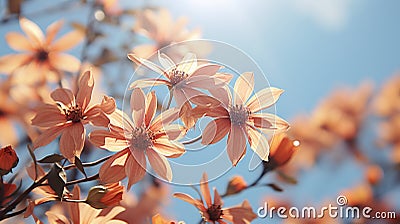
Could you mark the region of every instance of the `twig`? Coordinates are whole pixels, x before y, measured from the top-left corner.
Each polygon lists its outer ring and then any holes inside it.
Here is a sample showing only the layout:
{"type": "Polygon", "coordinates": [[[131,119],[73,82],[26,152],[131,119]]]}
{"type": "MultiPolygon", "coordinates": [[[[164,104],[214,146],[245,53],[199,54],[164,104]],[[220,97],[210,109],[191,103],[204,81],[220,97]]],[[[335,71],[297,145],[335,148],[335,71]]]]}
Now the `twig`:
{"type": "MultiPolygon", "coordinates": [[[[88,167],[97,165],[109,159],[112,155],[110,155],[95,161],[86,163],[82,163],[83,168],[84,167],[88,167]]],[[[65,167],[64,166],[64,170],[68,170],[76,167],[76,165],[74,164],[70,164],[72,165],[69,165],[65,167]]]]}

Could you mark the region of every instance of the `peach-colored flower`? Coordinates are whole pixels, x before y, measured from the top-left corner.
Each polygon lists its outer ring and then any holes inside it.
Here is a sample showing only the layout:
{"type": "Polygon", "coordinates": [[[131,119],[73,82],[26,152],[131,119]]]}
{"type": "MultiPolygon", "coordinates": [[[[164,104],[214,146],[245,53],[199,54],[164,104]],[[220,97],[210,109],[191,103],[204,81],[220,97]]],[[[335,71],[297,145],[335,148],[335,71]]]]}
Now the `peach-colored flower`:
{"type": "Polygon", "coordinates": [[[135,54],[128,54],[128,58],[137,64],[142,65],[159,74],[163,75],[167,79],[155,79],[135,80],[130,86],[130,88],[137,88],[150,87],[160,85],[167,85],[173,95],[178,107],[182,106],[186,101],[195,96],[200,95],[205,95],[198,89],[203,89],[208,90],[223,87],[229,82],[232,76],[227,74],[221,74],[216,72],[222,67],[220,65],[208,63],[200,65],[198,65],[196,55],[190,53],[186,54],[180,63],[176,64],[166,55],[162,53],[159,53],[159,60],[163,67],[163,68],[145,59],[137,57],[135,54]]]}
{"type": "Polygon", "coordinates": [[[153,216],[152,219],[152,224],[176,224],[179,222],[171,221],[172,220],[169,221],[165,218],[159,214],[157,214],[153,216]]]}
{"type": "Polygon", "coordinates": [[[4,206],[6,204],[11,200],[10,196],[14,194],[17,188],[18,187],[14,184],[6,183],[2,183],[4,182],[0,181],[0,207],[4,206]]]}
{"type": "MultiPolygon", "coordinates": [[[[101,209],[96,209],[87,204],[83,203],[61,202],[61,206],[66,206],[66,208],[61,209],[56,207],[45,213],[48,218],[49,223],[57,223],[68,224],[77,223],[81,224],[104,223],[115,223],[122,224],[127,222],[116,219],[115,217],[126,209],[120,206],[116,206],[107,213],[103,214],[101,209]],[[68,219],[63,213],[67,209],[69,217],[68,219]]],[[[76,200],[80,200],[80,188],[76,184],[72,192],[73,196],[71,199],[76,200]]]]}
{"type": "Polygon", "coordinates": [[[299,141],[294,141],[289,138],[286,133],[279,133],[275,135],[274,135],[270,142],[270,150],[269,161],[263,164],[268,168],[266,169],[272,170],[278,167],[285,165],[292,157],[295,152],[298,148],[300,144],[299,141]]]}
{"type": "Polygon", "coordinates": [[[9,146],[2,147],[0,150],[0,176],[2,176],[8,173],[18,164],[19,160],[19,159],[15,151],[11,145],[7,145],[9,146]]]}
{"type": "Polygon", "coordinates": [[[229,181],[225,195],[231,195],[236,194],[247,188],[248,186],[246,182],[243,178],[242,176],[235,176],[229,181]]]}
{"type": "MultiPolygon", "coordinates": [[[[184,28],[187,23],[187,19],[182,17],[175,21],[172,20],[172,17],[168,10],[164,9],[161,9],[156,12],[153,10],[146,9],[138,15],[136,23],[134,29],[135,32],[141,34],[155,42],[150,44],[145,44],[137,46],[133,49],[133,52],[140,57],[147,58],[158,50],[171,44],[200,38],[200,31],[197,29],[193,31],[189,31],[184,28]]],[[[201,50],[200,48],[195,50],[201,50]]]]}
{"type": "Polygon", "coordinates": [[[200,184],[200,189],[205,201],[205,206],[203,199],[195,199],[187,194],[181,193],[175,193],[174,196],[195,206],[200,212],[204,221],[206,222],[215,223],[226,224],[226,221],[231,222],[237,224],[245,224],[250,222],[258,216],[252,211],[252,209],[246,199],[240,206],[228,208],[223,208],[223,203],[219,194],[214,187],[214,202],[212,202],[210,191],[208,184],[208,179],[206,173],[204,173],[200,184]]]}
{"type": "Polygon", "coordinates": [[[118,205],[122,199],[124,187],[119,184],[121,183],[114,183],[112,184],[106,184],[105,186],[99,185],[101,186],[95,186],[90,189],[87,197],[86,202],[93,207],[98,209],[102,209],[107,207],[112,206],[118,205]]]}
{"type": "Polygon", "coordinates": [[[60,71],[76,72],[79,70],[80,62],[78,59],[71,55],[62,52],[70,49],[79,43],[83,38],[83,34],[78,31],[74,31],[70,32],[56,41],[54,39],[61,28],[63,23],[62,21],[55,22],[48,27],[45,36],[40,28],[33,22],[25,18],[20,18],[20,23],[21,29],[25,32],[26,36],[15,32],[11,32],[6,35],[6,39],[10,47],[17,51],[21,51],[23,53],[6,55],[0,58],[0,73],[9,74],[14,74],[18,82],[33,82],[44,81],[47,79],[59,80],[60,71]]]}
{"type": "Polygon", "coordinates": [[[376,185],[377,184],[382,180],[384,173],[381,167],[377,165],[369,165],[365,171],[364,175],[366,180],[372,185],[376,185]]]}
{"type": "Polygon", "coordinates": [[[164,179],[170,181],[172,178],[172,170],[166,157],[171,158],[175,158],[181,156],[185,151],[184,146],[177,141],[185,131],[180,125],[169,125],[172,121],[176,120],[179,112],[175,107],[162,113],[154,119],[157,106],[157,100],[155,92],[151,92],[146,96],[141,89],[137,88],[133,90],[131,97],[131,105],[133,122],[121,111],[115,111],[111,116],[110,131],[100,130],[96,130],[90,133],[89,137],[91,142],[97,146],[112,151],[118,152],[101,166],[99,174],[102,181],[108,183],[118,182],[127,176],[129,178],[128,185],[128,189],[135,183],[142,179],[146,172],[146,154],[150,164],[156,173],[164,179]]]}
{"type": "Polygon", "coordinates": [[[60,143],[60,150],[64,157],[73,162],[75,157],[76,156],[80,156],[83,148],[85,137],[85,130],[84,125],[90,123],[96,126],[102,126],[107,127],[110,121],[106,114],[111,114],[115,109],[115,102],[113,98],[105,96],[101,104],[97,104],[89,108],[88,106],[91,100],[92,92],[94,85],[94,81],[91,72],[87,71],[81,78],[79,84],[79,88],[76,95],[75,95],[68,89],[61,88],[54,90],[51,94],[52,99],[57,103],[51,104],[45,104],[39,108],[36,115],[32,121],[32,124],[40,127],[47,128],[40,136],[36,138],[33,144],[35,149],[48,144],[61,134],[60,143]]]}
{"type": "MultiPolygon", "coordinates": [[[[250,98],[252,92],[254,87],[254,76],[252,72],[247,72],[238,77],[234,87],[235,94],[232,103],[230,92],[222,89],[214,89],[210,91],[217,99],[221,100],[222,104],[212,107],[199,105],[198,109],[199,113],[203,113],[207,116],[216,118],[208,124],[204,130],[202,136],[202,144],[213,144],[221,140],[225,135],[229,133],[227,143],[227,150],[229,158],[234,166],[239,162],[244,155],[246,150],[246,137],[251,147],[262,160],[268,161],[269,149],[268,141],[264,134],[274,130],[282,131],[288,129],[289,125],[286,121],[273,114],[267,113],[256,113],[271,106],[277,101],[283,90],[272,87],[263,89],[250,98]]],[[[202,96],[196,97],[207,99],[202,96]]],[[[198,103],[202,100],[196,100],[198,103]]]]}
{"type": "Polygon", "coordinates": [[[375,112],[379,115],[382,116],[386,117],[394,114],[398,114],[400,111],[400,96],[399,92],[400,86],[400,73],[397,73],[386,82],[381,89],[374,100],[374,104],[373,104],[375,112]]]}

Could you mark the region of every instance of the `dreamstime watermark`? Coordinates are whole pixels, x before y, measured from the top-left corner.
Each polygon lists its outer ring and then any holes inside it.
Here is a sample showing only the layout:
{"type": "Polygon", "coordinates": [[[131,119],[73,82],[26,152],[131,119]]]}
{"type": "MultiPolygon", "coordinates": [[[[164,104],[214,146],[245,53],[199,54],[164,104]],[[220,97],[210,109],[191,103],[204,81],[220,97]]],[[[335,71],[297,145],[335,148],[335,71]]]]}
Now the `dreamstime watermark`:
{"type": "Polygon", "coordinates": [[[369,219],[396,219],[396,212],[392,211],[375,211],[370,207],[365,207],[347,206],[348,201],[346,197],[342,195],[338,196],[336,201],[337,205],[330,204],[327,206],[322,207],[318,209],[312,206],[307,206],[302,208],[292,207],[288,208],[284,207],[269,207],[267,202],[264,203],[264,206],[258,208],[257,214],[260,218],[264,218],[268,217],[272,219],[275,216],[282,219],[294,218],[295,219],[321,219],[325,217],[344,219],[358,219],[362,218],[369,219]]]}

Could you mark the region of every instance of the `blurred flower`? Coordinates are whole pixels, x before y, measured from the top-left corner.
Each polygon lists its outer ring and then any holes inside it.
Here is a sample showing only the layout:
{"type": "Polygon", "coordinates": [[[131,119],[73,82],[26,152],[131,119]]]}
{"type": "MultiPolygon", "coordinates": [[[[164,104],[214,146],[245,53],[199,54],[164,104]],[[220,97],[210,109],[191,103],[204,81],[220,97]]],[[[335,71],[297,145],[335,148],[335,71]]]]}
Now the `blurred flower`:
{"type": "Polygon", "coordinates": [[[6,183],[2,183],[4,182],[0,181],[0,208],[4,206],[11,200],[10,196],[12,196],[15,192],[17,188],[18,187],[14,184],[6,183]]]}
{"type": "MultiPolygon", "coordinates": [[[[103,210],[93,208],[89,205],[84,203],[70,202],[61,202],[61,205],[64,206],[62,210],[55,207],[49,211],[45,213],[48,218],[49,223],[77,223],[81,224],[102,223],[115,223],[121,224],[126,222],[116,219],[115,217],[126,209],[120,206],[116,206],[112,208],[109,212],[105,214],[101,214],[103,210]],[[67,210],[69,214],[69,219],[62,212],[67,210]]],[[[80,188],[76,184],[72,192],[73,197],[70,199],[76,200],[80,200],[80,188]]]]}
{"type": "Polygon", "coordinates": [[[177,119],[178,113],[177,109],[173,108],[162,113],[154,119],[157,106],[157,99],[154,91],[145,96],[141,89],[134,89],[131,96],[131,104],[133,123],[123,111],[116,110],[111,116],[110,131],[102,130],[96,130],[90,133],[89,137],[91,142],[97,146],[111,151],[118,152],[105,162],[100,169],[99,175],[101,180],[106,183],[113,183],[122,180],[127,176],[129,178],[128,185],[128,190],[135,183],[142,179],[146,172],[146,154],[150,164],[156,173],[162,178],[171,182],[172,176],[172,170],[166,157],[171,158],[175,158],[181,156],[185,151],[184,146],[176,141],[181,137],[185,130],[179,125],[170,125],[170,123],[177,119]]]}
{"type": "MultiPolygon", "coordinates": [[[[146,9],[138,15],[136,23],[134,29],[135,32],[141,34],[155,42],[151,44],[145,44],[137,46],[133,49],[133,53],[137,55],[142,58],[147,58],[157,51],[171,44],[178,43],[184,41],[192,40],[200,38],[200,30],[189,31],[184,28],[187,23],[187,19],[182,17],[174,22],[171,15],[167,9],[161,9],[156,12],[153,10],[146,9]]],[[[171,56],[182,57],[182,52],[178,47],[174,47],[172,52],[170,51],[171,56]]],[[[195,48],[189,46],[185,46],[190,48],[190,50],[203,51],[207,50],[199,47],[195,48]]],[[[182,51],[188,52],[188,48],[182,51]]],[[[202,53],[201,51],[196,53],[202,53]]]]}
{"type": "Polygon", "coordinates": [[[206,173],[204,173],[200,184],[200,189],[206,204],[206,208],[202,199],[195,199],[187,194],[181,193],[174,193],[174,197],[178,198],[195,206],[200,212],[204,221],[206,222],[215,223],[217,222],[221,224],[227,223],[224,220],[237,224],[242,224],[249,223],[258,216],[253,211],[246,199],[240,206],[228,208],[222,208],[223,204],[221,198],[216,189],[214,189],[214,202],[212,202],[211,196],[208,184],[208,179],[206,173]]]}
{"type": "Polygon", "coordinates": [[[182,224],[185,222],[183,222],[167,221],[166,219],[159,214],[157,214],[153,216],[152,219],[152,224],[182,224]]]}
{"type": "Polygon", "coordinates": [[[348,202],[347,205],[350,206],[358,206],[362,207],[367,206],[374,201],[373,194],[373,192],[371,186],[367,184],[360,184],[345,190],[339,195],[342,195],[346,197],[348,202]]]}
{"type": "Polygon", "coordinates": [[[13,168],[18,165],[19,159],[15,151],[11,145],[7,145],[9,146],[2,147],[0,150],[0,177],[10,172],[11,172],[12,168],[13,168]]]}
{"type": "Polygon", "coordinates": [[[97,0],[97,2],[103,6],[103,10],[105,11],[106,15],[117,16],[119,16],[122,12],[122,10],[119,5],[119,0],[97,0]]]}
{"type": "Polygon", "coordinates": [[[128,54],[129,59],[139,65],[142,65],[159,74],[163,75],[168,80],[162,79],[150,79],[134,81],[130,86],[130,88],[136,88],[151,87],[159,85],[166,85],[170,89],[170,93],[173,95],[178,107],[180,107],[188,100],[195,96],[205,95],[197,89],[209,90],[224,86],[229,82],[232,76],[227,74],[220,74],[216,72],[222,67],[216,64],[207,63],[207,64],[198,65],[196,56],[191,53],[186,54],[185,56],[179,64],[175,64],[168,56],[162,53],[159,53],[159,60],[164,68],[162,68],[145,59],[138,57],[134,54],[128,54]]]}
{"type": "Polygon", "coordinates": [[[206,104],[208,98],[203,96],[196,97],[197,102],[191,101],[200,106],[197,108],[198,113],[203,113],[207,116],[216,118],[206,126],[202,134],[202,144],[213,144],[221,140],[228,133],[227,148],[228,156],[235,167],[245,154],[246,148],[246,138],[248,139],[250,146],[262,160],[267,161],[269,153],[269,146],[268,141],[264,134],[271,130],[284,131],[288,129],[289,125],[285,120],[273,114],[267,113],[256,113],[262,110],[272,106],[283,92],[283,90],[273,87],[263,89],[250,98],[252,92],[254,87],[254,76],[252,72],[247,72],[238,77],[234,87],[234,91],[233,104],[229,90],[217,89],[212,89],[210,93],[219,100],[221,100],[222,104],[209,108],[210,106],[206,104]],[[205,99],[203,104],[200,99],[205,99]]]}
{"type": "Polygon", "coordinates": [[[225,195],[231,195],[236,194],[247,188],[247,184],[243,177],[239,176],[235,176],[229,181],[225,195]]]}
{"type": "Polygon", "coordinates": [[[45,36],[40,28],[33,22],[25,18],[20,18],[20,23],[21,29],[25,32],[26,36],[15,32],[11,32],[6,35],[6,40],[11,48],[17,51],[23,51],[23,53],[6,55],[0,58],[0,73],[9,74],[14,74],[17,83],[30,83],[47,80],[56,81],[60,79],[60,71],[75,72],[79,71],[80,62],[76,57],[61,52],[71,49],[83,39],[83,33],[79,31],[72,31],[55,41],[54,40],[57,34],[63,25],[62,21],[55,22],[48,27],[45,36]]]}
{"type": "Polygon", "coordinates": [[[118,205],[121,200],[122,200],[123,191],[124,187],[119,184],[121,183],[114,183],[112,184],[108,184],[104,186],[95,186],[90,189],[87,197],[86,202],[93,207],[98,209],[102,209],[107,207],[112,206],[118,205]]]}
{"type": "Polygon", "coordinates": [[[295,152],[298,148],[300,144],[299,141],[294,141],[289,138],[286,133],[279,133],[275,135],[271,138],[270,144],[270,148],[269,161],[263,163],[266,169],[268,170],[272,170],[281,166],[285,165],[292,157],[295,152]]]}
{"type": "Polygon", "coordinates": [[[400,96],[399,92],[400,86],[400,73],[397,73],[391,78],[386,82],[379,92],[374,100],[373,108],[378,115],[385,117],[395,114],[399,114],[400,112],[400,96]]]}
{"type": "Polygon", "coordinates": [[[375,185],[379,183],[382,179],[384,174],[382,169],[380,166],[376,165],[369,165],[366,170],[365,173],[365,178],[371,185],[375,185]]]}
{"type": "Polygon", "coordinates": [[[47,128],[33,143],[35,149],[48,144],[61,134],[60,143],[60,150],[64,157],[68,159],[69,161],[74,162],[75,156],[79,157],[83,148],[85,137],[85,133],[84,124],[90,123],[96,126],[102,126],[107,127],[110,121],[106,114],[111,114],[115,109],[115,102],[113,98],[105,96],[102,102],[91,107],[88,106],[91,100],[92,92],[94,85],[94,81],[91,72],[87,71],[81,78],[79,84],[79,88],[75,97],[70,89],[59,88],[53,91],[50,95],[57,104],[45,104],[39,108],[36,115],[32,121],[32,124],[40,127],[47,128]]]}

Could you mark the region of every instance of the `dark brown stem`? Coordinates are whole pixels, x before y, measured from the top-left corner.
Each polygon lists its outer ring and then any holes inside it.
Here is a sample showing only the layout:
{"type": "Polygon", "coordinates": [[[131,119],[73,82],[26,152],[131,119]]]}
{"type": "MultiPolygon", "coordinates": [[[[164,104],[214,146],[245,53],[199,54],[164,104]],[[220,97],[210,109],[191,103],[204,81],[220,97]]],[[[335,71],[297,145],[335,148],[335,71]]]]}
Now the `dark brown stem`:
{"type": "Polygon", "coordinates": [[[87,177],[87,178],[80,179],[71,181],[66,183],[66,186],[72,185],[85,182],[93,181],[98,179],[99,178],[99,174],[95,174],[95,175],[87,177]]]}
{"type": "MultiPolygon", "coordinates": [[[[82,163],[82,166],[85,167],[89,167],[97,165],[109,159],[112,155],[105,157],[95,161],[86,163],[82,163]]],[[[75,164],[70,164],[72,165],[69,165],[65,167],[64,166],[64,170],[68,170],[76,167],[75,164]]]]}

